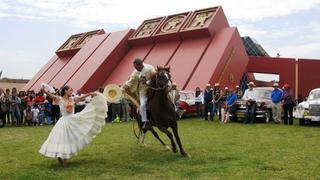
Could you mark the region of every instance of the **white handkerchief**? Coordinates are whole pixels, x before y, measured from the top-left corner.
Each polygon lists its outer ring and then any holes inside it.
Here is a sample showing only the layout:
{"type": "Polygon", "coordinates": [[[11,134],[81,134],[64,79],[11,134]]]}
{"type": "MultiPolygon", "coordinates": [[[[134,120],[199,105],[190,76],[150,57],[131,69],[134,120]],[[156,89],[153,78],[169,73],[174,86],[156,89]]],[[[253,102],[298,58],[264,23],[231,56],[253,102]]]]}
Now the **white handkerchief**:
{"type": "Polygon", "coordinates": [[[41,87],[44,87],[48,89],[48,92],[53,93],[55,93],[55,89],[49,85],[45,83],[40,84],[43,86],[41,87]]]}

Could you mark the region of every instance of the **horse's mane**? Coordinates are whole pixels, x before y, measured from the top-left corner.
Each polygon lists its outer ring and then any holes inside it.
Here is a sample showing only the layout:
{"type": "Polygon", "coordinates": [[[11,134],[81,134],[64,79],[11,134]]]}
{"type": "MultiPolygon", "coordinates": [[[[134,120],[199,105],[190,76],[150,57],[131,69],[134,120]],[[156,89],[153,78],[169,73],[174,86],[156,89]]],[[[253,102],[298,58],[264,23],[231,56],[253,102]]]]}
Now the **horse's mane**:
{"type": "MultiPolygon", "coordinates": [[[[150,79],[149,86],[154,87],[156,87],[156,75],[161,71],[166,71],[170,73],[170,67],[168,66],[163,66],[165,67],[159,66],[158,65],[155,73],[151,75],[150,79]]],[[[150,100],[153,96],[155,92],[156,91],[150,88],[148,88],[147,95],[148,100],[150,100]]]]}
{"type": "Polygon", "coordinates": [[[158,66],[157,67],[156,72],[152,74],[150,78],[152,80],[150,81],[155,81],[156,77],[157,74],[161,71],[168,71],[166,72],[170,73],[170,67],[164,66],[166,67],[158,66]]]}
{"type": "Polygon", "coordinates": [[[157,72],[164,71],[168,71],[166,72],[170,73],[170,66],[166,66],[162,67],[163,66],[157,66],[157,72]]]}

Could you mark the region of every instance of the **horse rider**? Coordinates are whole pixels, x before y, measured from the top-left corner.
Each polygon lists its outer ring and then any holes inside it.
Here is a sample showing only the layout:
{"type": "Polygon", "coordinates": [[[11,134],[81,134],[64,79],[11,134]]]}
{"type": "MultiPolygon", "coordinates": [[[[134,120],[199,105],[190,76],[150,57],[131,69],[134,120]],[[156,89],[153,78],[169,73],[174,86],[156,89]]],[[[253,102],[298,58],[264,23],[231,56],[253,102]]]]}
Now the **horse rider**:
{"type": "Polygon", "coordinates": [[[130,90],[130,92],[136,94],[138,97],[140,101],[140,110],[141,120],[143,125],[142,126],[143,130],[149,129],[151,127],[150,123],[147,118],[147,91],[148,87],[147,85],[149,80],[150,82],[152,75],[156,73],[156,72],[155,68],[151,65],[144,63],[143,62],[140,58],[136,58],[133,62],[133,65],[135,69],[131,75],[129,80],[122,86],[125,91],[130,90]]]}

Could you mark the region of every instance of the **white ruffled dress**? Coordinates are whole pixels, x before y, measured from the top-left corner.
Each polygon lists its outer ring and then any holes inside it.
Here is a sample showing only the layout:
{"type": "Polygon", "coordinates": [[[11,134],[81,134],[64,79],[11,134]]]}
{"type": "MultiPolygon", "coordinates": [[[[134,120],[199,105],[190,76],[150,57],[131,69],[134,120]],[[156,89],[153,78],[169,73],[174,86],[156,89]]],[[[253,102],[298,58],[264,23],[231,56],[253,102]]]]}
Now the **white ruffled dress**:
{"type": "Polygon", "coordinates": [[[43,155],[48,157],[57,158],[68,159],[75,155],[84,147],[91,142],[96,135],[101,132],[101,128],[105,125],[105,118],[107,110],[106,99],[103,94],[97,93],[92,100],[81,112],[74,114],[74,112],[68,113],[64,105],[62,97],[59,102],[60,109],[62,116],[53,128],[50,133],[47,139],[42,146],[39,151],[43,155]]]}

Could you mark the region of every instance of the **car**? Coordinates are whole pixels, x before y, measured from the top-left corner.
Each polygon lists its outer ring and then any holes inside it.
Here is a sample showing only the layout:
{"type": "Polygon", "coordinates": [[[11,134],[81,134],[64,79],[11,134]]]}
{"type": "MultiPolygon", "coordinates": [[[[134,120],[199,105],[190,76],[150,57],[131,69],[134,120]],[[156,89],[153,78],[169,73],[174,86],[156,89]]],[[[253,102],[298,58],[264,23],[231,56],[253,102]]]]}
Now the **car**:
{"type": "MultiPolygon", "coordinates": [[[[272,116],[271,113],[271,104],[272,106],[271,94],[274,89],[273,87],[254,87],[254,89],[257,93],[257,102],[256,100],[257,105],[255,113],[255,117],[263,120],[267,123],[270,122],[272,116]]],[[[244,119],[246,116],[246,100],[242,99],[240,99],[236,101],[237,109],[235,113],[236,117],[230,119],[236,119],[236,120],[240,119],[244,119]]]]}
{"type": "MultiPolygon", "coordinates": [[[[180,91],[179,108],[178,113],[180,117],[188,117],[195,116],[197,115],[195,101],[195,93],[192,91],[180,91]]],[[[203,101],[201,107],[202,113],[204,110],[204,108],[203,101]]]]}
{"type": "Polygon", "coordinates": [[[318,89],[313,89],[309,94],[309,95],[306,100],[306,101],[299,103],[295,109],[294,117],[299,119],[299,124],[302,125],[306,124],[306,122],[316,121],[320,121],[320,88],[316,88],[318,89]]]}

